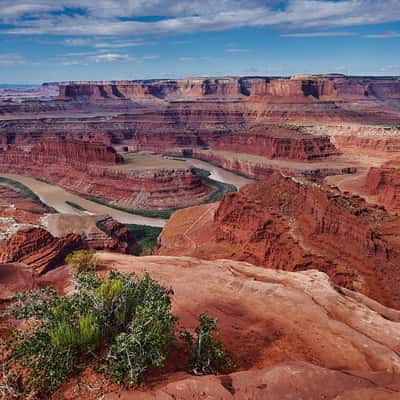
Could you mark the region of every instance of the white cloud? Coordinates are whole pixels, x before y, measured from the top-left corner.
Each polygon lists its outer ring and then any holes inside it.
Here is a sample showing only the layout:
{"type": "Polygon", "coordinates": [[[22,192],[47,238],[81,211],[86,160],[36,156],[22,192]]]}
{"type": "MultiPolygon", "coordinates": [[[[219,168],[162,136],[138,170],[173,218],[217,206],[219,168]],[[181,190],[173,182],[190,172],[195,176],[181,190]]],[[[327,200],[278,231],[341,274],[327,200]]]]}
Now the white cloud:
{"type": "Polygon", "coordinates": [[[89,60],[97,63],[102,62],[110,62],[125,61],[132,60],[132,56],[131,58],[128,54],[110,53],[106,53],[102,54],[99,54],[91,56],[88,57],[89,60]]]}
{"type": "Polygon", "coordinates": [[[63,43],[66,46],[77,47],[81,47],[90,45],[91,41],[89,39],[79,38],[67,38],[69,39],[65,39],[63,43]]]}
{"type": "Polygon", "coordinates": [[[197,58],[191,57],[180,57],[179,56],[178,61],[183,62],[192,62],[197,58]]]}
{"type": "Polygon", "coordinates": [[[62,65],[66,66],[70,66],[81,65],[85,63],[80,60],[69,60],[62,62],[62,65]]]}
{"type": "Polygon", "coordinates": [[[142,40],[132,40],[128,41],[124,41],[104,42],[94,43],[93,46],[95,48],[124,48],[133,47],[144,46],[152,44],[154,44],[154,42],[150,42],[142,40]]]}
{"type": "Polygon", "coordinates": [[[228,48],[224,50],[226,51],[224,52],[231,53],[243,53],[251,51],[249,49],[239,48],[228,48]]]}
{"type": "Polygon", "coordinates": [[[352,32],[338,32],[330,31],[332,32],[327,31],[329,32],[301,32],[285,34],[281,34],[282,37],[293,37],[306,38],[311,37],[309,38],[318,37],[332,37],[349,36],[353,36],[357,35],[356,33],[352,32]]]}
{"type": "Polygon", "coordinates": [[[386,33],[372,34],[365,35],[362,37],[368,38],[381,39],[396,38],[400,38],[400,32],[384,32],[386,33]]]}
{"type": "MultiPolygon", "coordinates": [[[[114,36],[118,35],[133,36],[151,34],[179,33],[220,30],[242,27],[275,27],[284,30],[330,28],[400,21],[399,0],[342,0],[334,2],[327,0],[287,0],[284,7],[272,7],[283,2],[276,0],[193,0],[189,2],[184,0],[56,0],[1,0],[0,21],[12,25],[10,29],[2,31],[18,35],[35,35],[39,34],[77,36],[114,36]],[[137,20],[137,17],[162,15],[166,18],[155,18],[137,20]]],[[[117,42],[114,47],[107,48],[119,48],[117,42]]],[[[121,48],[125,45],[120,43],[121,48]]]]}
{"type": "Polygon", "coordinates": [[[23,64],[26,62],[25,58],[20,55],[12,53],[7,53],[9,54],[0,54],[0,66],[10,66],[23,64]]]}

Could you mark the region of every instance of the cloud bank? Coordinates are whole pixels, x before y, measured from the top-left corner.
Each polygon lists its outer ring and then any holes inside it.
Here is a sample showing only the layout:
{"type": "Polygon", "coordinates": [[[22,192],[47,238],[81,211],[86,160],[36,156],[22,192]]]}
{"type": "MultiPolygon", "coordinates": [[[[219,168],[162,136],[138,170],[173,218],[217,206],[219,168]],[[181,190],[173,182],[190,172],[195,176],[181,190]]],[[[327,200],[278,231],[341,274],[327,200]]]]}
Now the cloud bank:
{"type": "Polygon", "coordinates": [[[400,21],[400,11],[399,0],[288,0],[284,1],[272,0],[193,0],[189,2],[185,0],[22,0],[1,0],[0,16],[1,32],[16,35],[42,35],[87,36],[129,36],[155,34],[175,34],[195,32],[216,31],[245,27],[269,27],[286,30],[305,29],[324,29],[400,21]]]}

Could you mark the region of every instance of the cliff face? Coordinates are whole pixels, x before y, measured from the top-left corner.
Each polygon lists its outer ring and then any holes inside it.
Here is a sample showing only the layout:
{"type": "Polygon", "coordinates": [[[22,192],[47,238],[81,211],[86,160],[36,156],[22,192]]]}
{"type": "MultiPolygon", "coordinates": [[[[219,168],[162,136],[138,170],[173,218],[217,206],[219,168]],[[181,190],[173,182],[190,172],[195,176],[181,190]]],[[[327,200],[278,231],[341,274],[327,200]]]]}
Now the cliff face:
{"type": "Polygon", "coordinates": [[[42,165],[44,166],[56,164],[62,166],[67,165],[82,170],[86,170],[90,164],[113,165],[123,163],[123,159],[112,147],[101,144],[74,140],[46,140],[36,143],[31,147],[26,148],[13,146],[9,146],[4,150],[0,152],[1,162],[5,164],[24,163],[27,167],[29,164],[36,165],[42,165]]]}
{"type": "MultiPolygon", "coordinates": [[[[29,197],[25,194],[9,186],[3,185],[0,184],[0,218],[5,219],[13,219],[18,223],[36,224],[40,223],[40,220],[43,215],[52,211],[42,203],[29,197]]],[[[0,236],[2,229],[2,224],[0,221],[0,236]]]]}
{"type": "Polygon", "coordinates": [[[385,164],[381,167],[376,167],[370,168],[365,181],[365,189],[368,194],[377,196],[378,202],[384,206],[389,212],[400,212],[400,164],[398,161],[394,163],[392,162],[385,164]]]}
{"type": "Polygon", "coordinates": [[[89,163],[114,164],[118,164],[123,163],[123,158],[110,146],[93,142],[80,141],[76,140],[60,141],[54,140],[56,141],[41,141],[34,146],[31,151],[32,161],[47,164],[54,162],[64,164],[69,164],[75,166],[85,165],[89,163]]]}
{"type": "Polygon", "coordinates": [[[219,166],[225,169],[256,179],[263,179],[269,177],[273,172],[278,170],[286,175],[306,177],[313,180],[318,180],[331,175],[339,175],[352,174],[357,172],[357,168],[352,166],[341,166],[339,162],[337,166],[333,163],[320,165],[311,163],[303,164],[288,164],[282,163],[278,165],[269,163],[269,160],[249,160],[242,154],[240,157],[234,153],[227,155],[210,150],[196,150],[192,153],[194,158],[206,161],[219,166]]]}
{"type": "Polygon", "coordinates": [[[166,255],[194,255],[207,258],[229,258],[246,261],[271,268],[283,269],[293,271],[314,268],[324,271],[337,283],[343,286],[361,291],[382,302],[400,307],[400,299],[398,292],[398,267],[400,260],[400,248],[395,238],[398,233],[399,219],[388,215],[382,209],[369,207],[359,198],[348,197],[310,184],[299,183],[290,178],[285,178],[279,174],[274,174],[264,181],[248,185],[236,194],[228,194],[216,208],[200,207],[198,212],[182,210],[176,213],[167,224],[161,236],[159,254],[166,255]],[[187,232],[185,227],[195,225],[187,232]],[[195,219],[204,213],[206,217],[195,219]]]}
{"type": "Polygon", "coordinates": [[[24,174],[34,177],[45,179],[53,183],[78,193],[98,198],[124,207],[136,209],[169,208],[181,207],[191,205],[206,199],[211,191],[190,168],[170,169],[135,170],[131,171],[118,168],[122,160],[120,156],[107,146],[97,144],[62,141],[51,141],[37,144],[28,149],[24,149],[17,146],[8,146],[5,151],[0,151],[0,171],[4,172],[24,174]]]}
{"type": "Polygon", "coordinates": [[[190,98],[209,97],[238,98],[242,97],[249,98],[259,97],[271,100],[282,98],[310,98],[317,99],[324,98],[337,100],[342,99],[363,99],[373,97],[377,98],[400,99],[400,80],[393,78],[358,78],[338,76],[304,76],[306,77],[283,78],[236,78],[232,77],[222,78],[201,78],[173,80],[120,82],[73,82],[60,85],[60,99],[146,99],[150,98],[169,99],[186,97],[190,98]]]}

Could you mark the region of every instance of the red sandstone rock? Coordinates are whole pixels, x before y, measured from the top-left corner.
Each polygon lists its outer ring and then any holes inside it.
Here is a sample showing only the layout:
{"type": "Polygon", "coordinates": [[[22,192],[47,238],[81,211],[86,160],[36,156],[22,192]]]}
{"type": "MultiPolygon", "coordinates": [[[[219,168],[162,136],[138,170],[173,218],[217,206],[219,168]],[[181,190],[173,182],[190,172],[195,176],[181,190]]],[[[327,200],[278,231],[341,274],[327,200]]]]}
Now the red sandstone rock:
{"type": "Polygon", "coordinates": [[[33,272],[32,268],[26,265],[22,264],[0,264],[0,303],[10,301],[15,294],[35,289],[37,286],[34,280],[33,272]]]}
{"type": "MultiPolygon", "coordinates": [[[[387,399],[394,400],[400,394],[398,342],[400,318],[399,311],[389,309],[361,295],[333,285],[325,274],[315,271],[292,273],[259,268],[248,264],[229,260],[205,261],[184,257],[134,257],[116,254],[100,253],[103,272],[110,269],[141,275],[146,272],[165,286],[174,289],[173,312],[178,318],[180,325],[194,330],[199,312],[206,312],[217,317],[222,339],[235,358],[239,371],[226,376],[191,377],[181,372],[183,367],[177,364],[179,358],[172,352],[169,357],[169,367],[162,376],[160,371],[150,374],[140,388],[124,389],[102,385],[101,377],[85,374],[79,380],[81,390],[79,399],[94,399],[104,395],[108,400],[125,399],[196,399],[203,398],[218,399],[279,399],[286,398],[316,400],[323,398],[331,400],[387,399]],[[91,383],[87,391],[85,383],[91,383]]],[[[73,379],[63,386],[53,399],[70,399],[76,396],[77,380],[73,379]]],[[[55,272],[61,275],[62,268],[55,272]]]]}
{"type": "Polygon", "coordinates": [[[49,232],[44,229],[36,227],[27,227],[21,229],[13,235],[5,242],[0,243],[0,263],[10,263],[17,262],[26,264],[32,267],[36,274],[42,274],[64,263],[65,257],[74,250],[85,246],[80,235],[75,234],[71,234],[59,239],[52,236],[49,232]]]}
{"type": "Polygon", "coordinates": [[[208,259],[227,258],[246,261],[269,268],[291,270],[318,269],[327,273],[335,283],[367,294],[385,304],[400,307],[398,266],[400,262],[399,218],[390,216],[383,210],[369,206],[359,198],[345,196],[308,183],[301,183],[274,173],[268,180],[246,186],[238,193],[226,195],[220,204],[192,208],[176,212],[168,222],[161,235],[158,253],[162,255],[190,255],[208,259]]]}
{"type": "Polygon", "coordinates": [[[106,250],[124,253],[130,253],[133,247],[136,243],[133,239],[129,230],[126,226],[120,223],[109,216],[87,215],[57,214],[53,214],[46,217],[46,229],[55,237],[61,238],[72,233],[81,235],[83,240],[89,248],[97,250],[106,250]]]}
{"type": "Polygon", "coordinates": [[[235,98],[246,97],[250,98],[254,97],[272,100],[281,98],[302,99],[307,98],[311,101],[323,98],[333,100],[377,98],[400,99],[400,82],[394,78],[350,78],[342,76],[311,76],[278,79],[266,78],[199,78],[143,82],[138,81],[134,82],[122,81],[113,83],[109,82],[75,82],[60,85],[60,99],[89,99],[93,100],[104,99],[135,99],[148,98],[173,99],[177,97],[199,98],[209,96],[235,98]]]}
{"type": "Polygon", "coordinates": [[[166,384],[160,384],[157,388],[147,392],[126,390],[121,393],[112,393],[104,396],[108,400],[128,400],[134,398],[138,400],[196,400],[200,398],[227,400],[280,400],[284,399],[331,400],[396,400],[400,395],[400,377],[385,373],[361,373],[356,371],[344,372],[331,370],[300,362],[281,363],[272,368],[239,372],[223,376],[188,377],[166,384]]]}
{"type": "Polygon", "coordinates": [[[97,198],[123,207],[135,209],[165,209],[181,207],[192,205],[208,198],[212,189],[203,184],[200,178],[189,168],[172,169],[132,170],[124,170],[108,164],[119,164],[122,158],[113,150],[103,145],[71,141],[50,141],[35,145],[30,149],[24,149],[17,146],[8,146],[7,150],[0,152],[0,171],[10,173],[17,173],[48,180],[53,183],[72,191],[97,198]]]}
{"type": "Polygon", "coordinates": [[[4,185],[0,185],[0,218],[13,218],[18,223],[38,224],[43,215],[52,211],[42,203],[31,198],[25,194],[9,186],[4,185]]]}
{"type": "Polygon", "coordinates": [[[372,167],[369,171],[365,181],[365,188],[368,194],[372,195],[376,195],[379,203],[384,205],[387,210],[391,212],[400,212],[400,163],[388,163],[380,167],[372,167]]]}

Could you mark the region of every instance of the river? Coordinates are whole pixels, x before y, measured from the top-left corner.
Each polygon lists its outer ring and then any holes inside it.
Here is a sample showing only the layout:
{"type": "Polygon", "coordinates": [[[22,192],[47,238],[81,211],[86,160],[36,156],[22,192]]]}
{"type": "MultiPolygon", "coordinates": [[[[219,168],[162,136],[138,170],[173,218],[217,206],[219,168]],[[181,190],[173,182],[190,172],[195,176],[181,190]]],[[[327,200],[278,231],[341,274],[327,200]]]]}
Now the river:
{"type": "MultiPolygon", "coordinates": [[[[151,218],[129,213],[105,206],[89,200],[67,191],[61,187],[43,182],[30,177],[14,174],[0,173],[0,177],[8,178],[21,183],[26,186],[40,198],[42,202],[58,211],[60,213],[81,215],[85,213],[98,215],[107,214],[111,216],[116,220],[122,223],[162,227],[166,224],[166,219],[156,218],[151,218]],[[85,209],[87,211],[82,211],[68,205],[66,201],[74,203],[85,209]]],[[[233,173],[200,160],[191,159],[186,161],[195,167],[201,168],[209,171],[211,179],[236,186],[238,189],[252,180],[237,175],[233,173]]]]}
{"type": "Polygon", "coordinates": [[[210,172],[209,178],[213,179],[213,180],[222,182],[228,184],[232,184],[238,189],[247,184],[253,182],[253,180],[246,178],[234,173],[213,165],[205,161],[200,160],[196,159],[187,159],[187,163],[195,167],[200,168],[206,170],[210,172]]]}

